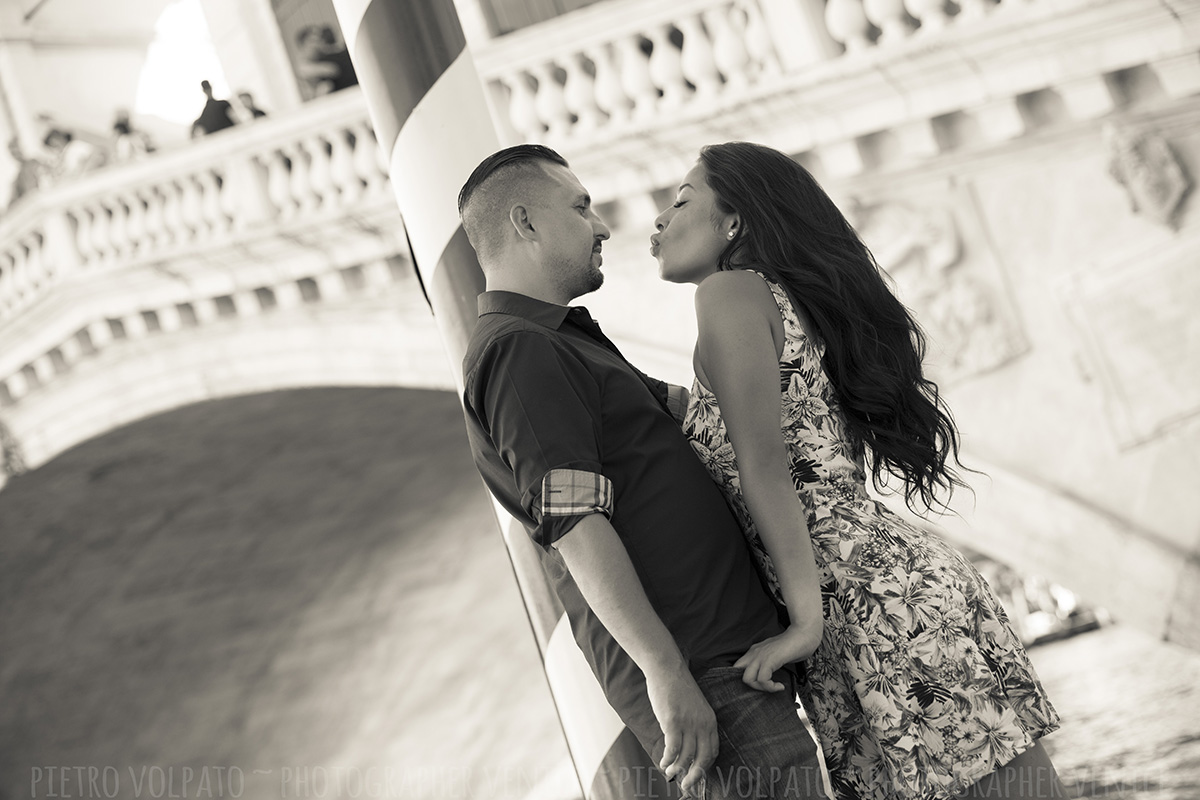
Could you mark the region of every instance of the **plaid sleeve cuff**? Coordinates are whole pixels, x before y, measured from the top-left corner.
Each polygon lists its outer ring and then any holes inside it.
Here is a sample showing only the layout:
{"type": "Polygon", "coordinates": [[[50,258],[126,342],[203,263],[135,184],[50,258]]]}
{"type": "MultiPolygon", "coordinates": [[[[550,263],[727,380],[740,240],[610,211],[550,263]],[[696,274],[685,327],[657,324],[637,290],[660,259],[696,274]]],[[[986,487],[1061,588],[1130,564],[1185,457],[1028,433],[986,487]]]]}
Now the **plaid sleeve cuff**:
{"type": "Polygon", "coordinates": [[[668,383],[666,404],[668,410],[675,420],[682,425],[686,414],[688,401],[688,391],[685,387],[668,383]]]}
{"type": "Polygon", "coordinates": [[[613,489],[611,481],[601,474],[574,469],[552,469],[542,478],[541,509],[543,518],[581,515],[599,512],[611,519],[613,511],[613,489]]]}

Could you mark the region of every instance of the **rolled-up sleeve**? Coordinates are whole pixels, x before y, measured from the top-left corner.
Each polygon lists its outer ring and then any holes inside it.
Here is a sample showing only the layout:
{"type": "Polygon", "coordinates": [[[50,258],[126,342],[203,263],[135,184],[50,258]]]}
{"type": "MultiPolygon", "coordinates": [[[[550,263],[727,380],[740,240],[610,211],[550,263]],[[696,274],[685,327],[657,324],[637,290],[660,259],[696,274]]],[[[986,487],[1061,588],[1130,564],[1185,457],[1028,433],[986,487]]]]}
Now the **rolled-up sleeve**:
{"type": "Polygon", "coordinates": [[[599,512],[611,517],[614,503],[612,482],[603,475],[600,458],[601,391],[596,379],[579,359],[537,331],[519,331],[497,338],[488,348],[466,389],[466,397],[501,459],[512,474],[520,505],[534,523],[533,539],[546,548],[567,533],[582,517],[599,512]]]}

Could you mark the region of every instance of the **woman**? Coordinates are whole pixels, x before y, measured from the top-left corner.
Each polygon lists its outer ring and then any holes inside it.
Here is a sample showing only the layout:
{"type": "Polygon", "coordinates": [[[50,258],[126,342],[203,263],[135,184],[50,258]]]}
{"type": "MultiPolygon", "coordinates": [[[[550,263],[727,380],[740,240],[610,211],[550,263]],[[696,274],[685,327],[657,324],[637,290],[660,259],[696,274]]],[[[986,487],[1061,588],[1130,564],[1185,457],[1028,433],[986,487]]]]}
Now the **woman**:
{"type": "Polygon", "coordinates": [[[676,202],[658,217],[651,247],[666,281],[695,283],[699,331],[685,432],[732,503],[775,598],[787,606],[793,624],[784,634],[756,645],[740,661],[747,683],[768,691],[780,689],[768,677],[780,665],[807,658],[807,676],[799,692],[821,742],[835,791],[841,798],[1061,797],[1062,788],[1038,739],[1058,727],[1058,719],[998,601],[969,562],[935,535],[919,530],[867,496],[867,463],[877,487],[890,475],[903,481],[908,504],[932,506],[939,492],[963,485],[955,472],[959,438],[935,385],[922,375],[923,337],[914,320],[888,289],[868,249],[808,172],[783,153],[746,142],[707,146],[679,189],[676,202]]]}

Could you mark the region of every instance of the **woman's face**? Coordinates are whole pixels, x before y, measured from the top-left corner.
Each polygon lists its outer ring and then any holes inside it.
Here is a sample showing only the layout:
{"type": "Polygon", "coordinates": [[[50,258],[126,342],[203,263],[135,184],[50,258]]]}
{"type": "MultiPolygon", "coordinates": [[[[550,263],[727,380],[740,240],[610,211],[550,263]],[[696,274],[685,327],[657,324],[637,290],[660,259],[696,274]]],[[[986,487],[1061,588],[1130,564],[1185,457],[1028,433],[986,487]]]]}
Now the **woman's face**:
{"type": "Polygon", "coordinates": [[[685,177],[678,190],[674,204],[664,210],[655,220],[656,233],[651,236],[651,253],[659,261],[661,279],[677,283],[689,282],[699,284],[704,278],[718,270],[718,258],[731,239],[738,223],[737,214],[721,214],[716,207],[716,195],[707,182],[705,169],[702,163],[697,163],[685,177]]]}

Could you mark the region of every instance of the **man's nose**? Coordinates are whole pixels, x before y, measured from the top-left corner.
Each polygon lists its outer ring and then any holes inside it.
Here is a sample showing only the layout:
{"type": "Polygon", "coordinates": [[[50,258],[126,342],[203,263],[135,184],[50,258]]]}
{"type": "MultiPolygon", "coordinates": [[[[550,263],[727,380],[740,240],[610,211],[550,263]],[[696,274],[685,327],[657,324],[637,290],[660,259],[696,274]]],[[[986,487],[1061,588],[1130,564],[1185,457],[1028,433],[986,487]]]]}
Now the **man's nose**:
{"type": "Polygon", "coordinates": [[[596,237],[602,240],[607,240],[610,236],[610,231],[608,227],[598,215],[593,214],[594,218],[593,224],[594,234],[596,237]]]}

